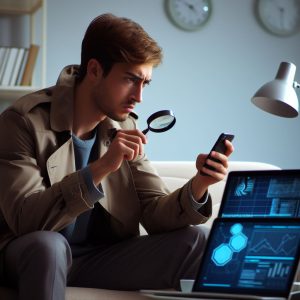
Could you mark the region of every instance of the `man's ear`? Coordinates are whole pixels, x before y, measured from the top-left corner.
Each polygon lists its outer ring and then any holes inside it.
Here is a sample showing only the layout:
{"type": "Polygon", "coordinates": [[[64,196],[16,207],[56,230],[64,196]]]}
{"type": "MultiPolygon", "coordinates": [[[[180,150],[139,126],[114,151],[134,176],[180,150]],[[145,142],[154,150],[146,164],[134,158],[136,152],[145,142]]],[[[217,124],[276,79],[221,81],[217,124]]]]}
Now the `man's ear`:
{"type": "Polygon", "coordinates": [[[89,79],[93,81],[99,79],[103,74],[103,70],[101,65],[97,60],[92,58],[92,59],[89,60],[87,66],[87,75],[89,78],[89,79]]]}

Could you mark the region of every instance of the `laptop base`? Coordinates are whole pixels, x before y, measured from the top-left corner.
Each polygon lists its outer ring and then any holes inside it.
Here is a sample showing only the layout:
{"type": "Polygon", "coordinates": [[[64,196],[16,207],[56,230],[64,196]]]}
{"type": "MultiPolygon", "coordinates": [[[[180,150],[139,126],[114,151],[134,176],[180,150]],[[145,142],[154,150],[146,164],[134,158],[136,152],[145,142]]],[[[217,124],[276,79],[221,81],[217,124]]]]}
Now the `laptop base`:
{"type": "MultiPolygon", "coordinates": [[[[270,297],[262,296],[235,294],[221,294],[217,293],[197,292],[185,293],[177,291],[150,290],[142,290],[139,292],[144,295],[154,299],[177,300],[200,300],[211,299],[218,300],[237,299],[244,300],[242,299],[249,300],[288,300],[283,297],[270,297]]],[[[291,298],[291,300],[300,300],[300,298],[291,298]]]]}

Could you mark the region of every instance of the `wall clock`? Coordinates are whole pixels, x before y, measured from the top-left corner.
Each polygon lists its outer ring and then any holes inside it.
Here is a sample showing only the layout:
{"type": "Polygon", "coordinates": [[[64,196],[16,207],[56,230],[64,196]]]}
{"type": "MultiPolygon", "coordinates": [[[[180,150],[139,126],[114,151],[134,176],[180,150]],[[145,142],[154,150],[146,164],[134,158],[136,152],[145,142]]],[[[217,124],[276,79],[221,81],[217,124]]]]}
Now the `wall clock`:
{"type": "Polygon", "coordinates": [[[207,22],[210,17],[212,9],[211,0],[165,0],[165,6],[167,14],[172,22],[181,29],[188,31],[195,31],[199,29],[207,22]]]}
{"type": "Polygon", "coordinates": [[[257,0],[256,5],[256,11],[258,19],[263,27],[269,32],[276,35],[281,36],[288,36],[294,34],[298,32],[300,28],[300,0],[257,0]]]}

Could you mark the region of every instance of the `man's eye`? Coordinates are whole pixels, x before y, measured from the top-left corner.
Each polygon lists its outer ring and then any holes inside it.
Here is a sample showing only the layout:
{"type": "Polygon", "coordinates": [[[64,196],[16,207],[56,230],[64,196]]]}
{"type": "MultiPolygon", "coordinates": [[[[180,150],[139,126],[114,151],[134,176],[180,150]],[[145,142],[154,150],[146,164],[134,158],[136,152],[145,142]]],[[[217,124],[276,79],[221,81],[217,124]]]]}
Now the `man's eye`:
{"type": "Polygon", "coordinates": [[[132,83],[134,84],[138,81],[136,79],[131,77],[128,77],[124,79],[129,83],[132,83]]]}
{"type": "Polygon", "coordinates": [[[150,84],[150,81],[147,80],[143,81],[139,78],[131,77],[126,77],[125,79],[127,83],[131,84],[138,85],[141,83],[142,83],[142,86],[145,87],[145,86],[150,84]]]}

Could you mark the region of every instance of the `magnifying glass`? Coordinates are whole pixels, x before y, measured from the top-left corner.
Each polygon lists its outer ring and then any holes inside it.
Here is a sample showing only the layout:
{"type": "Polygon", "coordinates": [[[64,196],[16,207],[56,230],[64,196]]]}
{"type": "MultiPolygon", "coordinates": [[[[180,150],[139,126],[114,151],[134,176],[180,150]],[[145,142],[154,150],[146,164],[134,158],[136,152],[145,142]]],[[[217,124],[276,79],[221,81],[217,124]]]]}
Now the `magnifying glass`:
{"type": "Polygon", "coordinates": [[[147,119],[147,123],[148,127],[142,131],[144,135],[145,134],[149,131],[149,130],[153,132],[164,132],[172,128],[176,122],[176,118],[171,110],[162,110],[155,113],[154,113],[147,119]]]}

